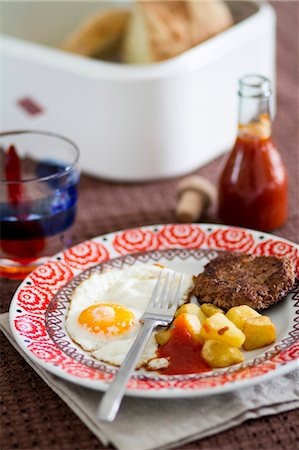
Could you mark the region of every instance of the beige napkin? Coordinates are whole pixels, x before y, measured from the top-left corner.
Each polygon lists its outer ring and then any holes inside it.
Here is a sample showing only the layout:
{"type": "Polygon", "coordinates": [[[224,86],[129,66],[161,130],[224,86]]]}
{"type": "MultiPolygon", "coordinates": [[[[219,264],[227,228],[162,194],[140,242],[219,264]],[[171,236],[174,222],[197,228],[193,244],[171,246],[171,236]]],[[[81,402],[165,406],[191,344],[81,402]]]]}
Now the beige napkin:
{"type": "Polygon", "coordinates": [[[235,392],[201,398],[172,400],[156,399],[141,399],[126,397],[123,401],[120,411],[113,424],[99,423],[96,418],[96,409],[102,394],[62,380],[42,369],[25,356],[12,337],[8,322],[8,314],[1,314],[0,319],[0,328],[12,344],[28,363],[80,418],[105,446],[111,443],[119,450],[141,450],[168,449],[180,446],[188,442],[215,434],[228,429],[250,419],[279,413],[297,408],[299,404],[298,370],[294,371],[284,376],[280,376],[252,387],[241,389],[235,392]]]}

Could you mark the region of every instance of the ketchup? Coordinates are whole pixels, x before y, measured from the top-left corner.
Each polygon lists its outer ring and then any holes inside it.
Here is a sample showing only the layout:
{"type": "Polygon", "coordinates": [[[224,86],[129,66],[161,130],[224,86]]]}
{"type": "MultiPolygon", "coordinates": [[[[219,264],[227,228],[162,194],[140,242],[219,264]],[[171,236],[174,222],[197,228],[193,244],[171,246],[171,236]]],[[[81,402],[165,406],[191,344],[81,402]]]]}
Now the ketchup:
{"type": "Polygon", "coordinates": [[[271,122],[269,114],[270,83],[266,78],[257,76],[248,76],[240,80],[240,113],[239,132],[234,146],[229,156],[221,176],[219,184],[219,217],[227,224],[247,227],[260,230],[267,231],[277,228],[284,224],[287,218],[287,207],[288,187],[287,174],[283,162],[271,136],[271,122]]]}
{"type": "Polygon", "coordinates": [[[183,315],[176,317],[174,324],[174,328],[171,329],[171,337],[165,344],[159,347],[158,352],[158,358],[167,358],[169,362],[168,367],[160,370],[159,372],[166,375],[189,374],[196,373],[200,373],[211,370],[211,368],[204,360],[201,355],[202,343],[194,338],[184,323],[183,315]]]}

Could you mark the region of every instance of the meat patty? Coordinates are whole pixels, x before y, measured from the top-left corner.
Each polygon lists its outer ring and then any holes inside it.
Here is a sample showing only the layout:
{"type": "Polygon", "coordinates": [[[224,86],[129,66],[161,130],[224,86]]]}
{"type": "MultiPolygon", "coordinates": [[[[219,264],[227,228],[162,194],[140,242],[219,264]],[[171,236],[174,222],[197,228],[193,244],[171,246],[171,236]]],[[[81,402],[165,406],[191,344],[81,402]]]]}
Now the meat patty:
{"type": "Polygon", "coordinates": [[[197,276],[192,294],[198,298],[199,303],[211,303],[225,310],[233,306],[246,305],[258,310],[262,310],[276,303],[284,297],[293,285],[295,280],[295,273],[293,263],[287,258],[280,258],[273,256],[256,256],[232,253],[227,253],[216,258],[209,262],[205,267],[204,272],[197,276]]]}

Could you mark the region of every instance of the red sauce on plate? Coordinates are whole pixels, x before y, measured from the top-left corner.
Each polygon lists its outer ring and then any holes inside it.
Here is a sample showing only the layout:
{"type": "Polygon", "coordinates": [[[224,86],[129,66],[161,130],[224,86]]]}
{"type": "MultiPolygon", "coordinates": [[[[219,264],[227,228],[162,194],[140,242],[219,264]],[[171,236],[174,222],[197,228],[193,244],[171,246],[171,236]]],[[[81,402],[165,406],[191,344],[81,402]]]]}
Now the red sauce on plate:
{"type": "Polygon", "coordinates": [[[159,370],[160,374],[170,375],[199,373],[211,370],[210,366],[204,361],[201,355],[202,344],[194,340],[188,330],[181,327],[173,327],[171,337],[166,344],[159,347],[158,352],[158,357],[163,358],[169,358],[169,365],[167,368],[159,370]]]}

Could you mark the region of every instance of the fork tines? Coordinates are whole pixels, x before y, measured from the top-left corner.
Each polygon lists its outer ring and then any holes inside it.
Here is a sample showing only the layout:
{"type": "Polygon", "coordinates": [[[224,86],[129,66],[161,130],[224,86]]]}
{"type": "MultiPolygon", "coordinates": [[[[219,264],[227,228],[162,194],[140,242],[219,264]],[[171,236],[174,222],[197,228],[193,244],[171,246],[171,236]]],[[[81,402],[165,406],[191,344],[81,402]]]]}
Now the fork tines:
{"type": "Polygon", "coordinates": [[[164,281],[162,281],[162,273],[160,273],[148,305],[148,308],[171,309],[176,309],[179,303],[181,287],[183,279],[183,274],[173,273],[167,271],[165,277],[164,281]],[[176,284],[176,279],[177,281],[177,287],[176,284]]]}

